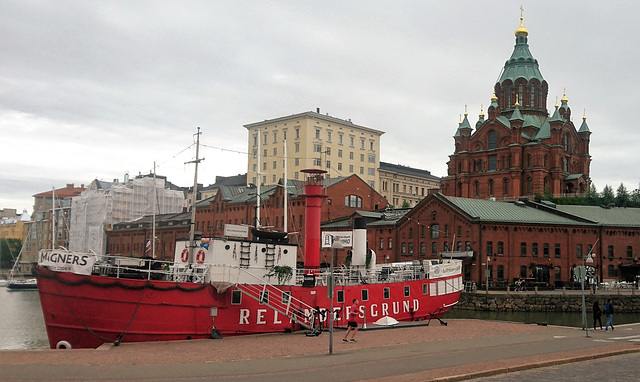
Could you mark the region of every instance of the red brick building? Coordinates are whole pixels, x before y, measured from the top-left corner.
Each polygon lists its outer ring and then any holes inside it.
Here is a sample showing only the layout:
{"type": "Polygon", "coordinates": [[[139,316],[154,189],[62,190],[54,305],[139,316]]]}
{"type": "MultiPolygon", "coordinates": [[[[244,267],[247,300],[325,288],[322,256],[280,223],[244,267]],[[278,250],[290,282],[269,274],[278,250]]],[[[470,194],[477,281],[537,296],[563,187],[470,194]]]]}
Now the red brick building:
{"type": "Polygon", "coordinates": [[[442,178],[441,190],[445,195],[485,199],[489,198],[508,199],[546,193],[557,195],[583,193],[589,189],[590,156],[589,151],[590,133],[585,116],[579,130],[571,120],[571,113],[566,96],[562,98],[561,105],[556,104],[552,116],[547,110],[548,85],[540,72],[538,62],[531,54],[528,44],[528,31],[521,22],[520,27],[515,31],[516,43],[512,55],[506,62],[494,90],[487,117],[481,112],[474,131],[469,122],[466,112],[454,136],[455,148],[448,163],[448,176],[442,178]]]}

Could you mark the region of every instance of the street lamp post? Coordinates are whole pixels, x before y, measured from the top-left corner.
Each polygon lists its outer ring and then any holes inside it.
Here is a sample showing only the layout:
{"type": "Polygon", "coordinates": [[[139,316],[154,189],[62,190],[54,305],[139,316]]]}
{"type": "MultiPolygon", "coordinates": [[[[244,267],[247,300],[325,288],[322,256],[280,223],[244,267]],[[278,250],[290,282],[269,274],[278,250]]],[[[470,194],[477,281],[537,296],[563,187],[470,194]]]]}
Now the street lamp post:
{"type": "Polygon", "coordinates": [[[329,328],[330,339],[329,348],[329,354],[333,354],[333,334],[334,302],[334,284],[335,280],[334,275],[334,250],[343,248],[343,243],[339,240],[336,241],[334,236],[331,236],[332,245],[331,246],[330,274],[330,278],[328,281],[328,297],[330,300],[329,328]]]}
{"type": "MultiPolygon", "coordinates": [[[[581,284],[582,302],[582,322],[583,330],[585,330],[586,336],[589,337],[588,332],[588,328],[586,316],[586,311],[585,294],[584,285],[586,276],[585,257],[582,257],[582,265],[580,271],[581,284]]],[[[589,253],[586,259],[586,263],[594,263],[593,254],[589,253]]]]}

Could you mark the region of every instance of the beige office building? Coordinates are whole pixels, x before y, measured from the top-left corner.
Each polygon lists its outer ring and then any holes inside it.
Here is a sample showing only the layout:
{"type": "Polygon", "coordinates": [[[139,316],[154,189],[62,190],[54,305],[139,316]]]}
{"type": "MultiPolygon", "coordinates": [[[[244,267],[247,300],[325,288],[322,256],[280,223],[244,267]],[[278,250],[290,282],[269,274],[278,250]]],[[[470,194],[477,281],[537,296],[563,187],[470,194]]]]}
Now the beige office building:
{"type": "Polygon", "coordinates": [[[440,178],[431,174],[429,171],[384,162],[380,162],[379,177],[381,186],[379,192],[386,198],[388,203],[397,208],[405,206],[412,207],[419,203],[423,198],[427,196],[430,190],[440,188],[440,178]]]}
{"type": "Polygon", "coordinates": [[[328,177],[338,177],[356,174],[375,189],[379,190],[380,137],[385,132],[354,124],[349,120],[344,120],[320,113],[319,109],[315,112],[311,111],[244,125],[248,132],[248,160],[247,183],[270,185],[277,184],[279,179],[284,177],[285,162],[287,169],[287,178],[303,180],[301,170],[313,168],[326,170],[328,177]],[[285,140],[286,142],[286,161],[285,158],[285,140]]]}

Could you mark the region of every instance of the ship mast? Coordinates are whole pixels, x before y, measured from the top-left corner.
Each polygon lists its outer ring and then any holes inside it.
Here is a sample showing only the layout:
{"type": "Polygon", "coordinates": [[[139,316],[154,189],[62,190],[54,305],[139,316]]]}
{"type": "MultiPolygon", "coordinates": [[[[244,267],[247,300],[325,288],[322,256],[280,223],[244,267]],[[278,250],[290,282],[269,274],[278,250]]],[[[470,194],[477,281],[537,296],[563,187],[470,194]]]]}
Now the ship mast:
{"type": "Polygon", "coordinates": [[[198,163],[205,158],[199,159],[199,138],[201,134],[199,126],[196,135],[196,153],[195,160],[187,162],[185,163],[194,163],[195,165],[194,185],[193,186],[191,204],[192,211],[191,212],[191,222],[189,242],[189,262],[193,261],[193,254],[195,246],[195,229],[196,209],[197,183],[198,163]]]}
{"type": "Polygon", "coordinates": [[[55,199],[55,187],[52,187],[52,205],[51,224],[52,234],[51,243],[52,247],[50,249],[55,250],[55,199]]]}

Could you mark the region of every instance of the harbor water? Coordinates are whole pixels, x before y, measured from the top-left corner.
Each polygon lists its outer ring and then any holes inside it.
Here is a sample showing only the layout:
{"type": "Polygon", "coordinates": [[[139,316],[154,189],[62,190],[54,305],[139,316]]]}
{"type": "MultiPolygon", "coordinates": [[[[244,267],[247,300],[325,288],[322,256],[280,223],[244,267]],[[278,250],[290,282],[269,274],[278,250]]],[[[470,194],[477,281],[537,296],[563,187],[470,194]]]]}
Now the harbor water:
{"type": "Polygon", "coordinates": [[[4,350],[45,349],[49,348],[42,311],[40,305],[38,290],[28,290],[12,291],[4,287],[0,287],[0,335],[0,349],[4,350]]]}
{"type": "MultiPolygon", "coordinates": [[[[40,305],[38,292],[34,290],[11,291],[4,287],[0,289],[0,312],[2,312],[0,322],[0,350],[33,350],[49,348],[43,317],[40,305]]],[[[446,314],[443,319],[471,319],[503,321],[578,327],[582,327],[582,317],[580,313],[522,312],[495,312],[454,309],[446,314]]],[[[640,313],[615,313],[614,318],[614,324],[619,325],[627,323],[640,323],[640,313]]],[[[591,313],[587,312],[587,323],[592,329],[593,321],[591,313]]],[[[607,321],[603,317],[603,324],[607,321]]]]}

